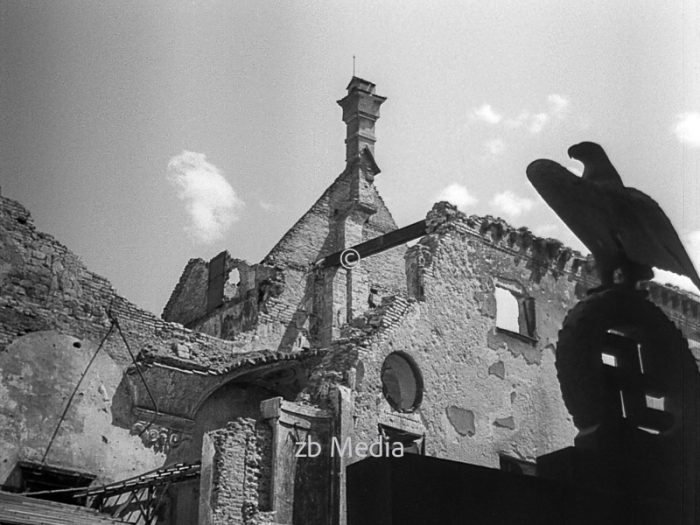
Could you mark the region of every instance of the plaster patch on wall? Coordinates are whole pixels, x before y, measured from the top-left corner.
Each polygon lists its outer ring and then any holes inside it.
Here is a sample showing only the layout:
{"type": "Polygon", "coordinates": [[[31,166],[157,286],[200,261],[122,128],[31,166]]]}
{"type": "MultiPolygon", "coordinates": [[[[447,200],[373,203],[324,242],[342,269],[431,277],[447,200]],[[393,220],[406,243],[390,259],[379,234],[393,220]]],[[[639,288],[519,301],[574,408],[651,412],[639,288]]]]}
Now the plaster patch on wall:
{"type": "Polygon", "coordinates": [[[466,436],[473,436],[475,433],[475,417],[473,411],[454,406],[449,406],[447,409],[447,416],[454,429],[461,435],[466,436]]]}
{"type": "Polygon", "coordinates": [[[497,427],[510,429],[511,430],[515,430],[515,422],[513,417],[511,416],[504,418],[498,418],[494,421],[493,425],[497,427]]]}
{"type": "Polygon", "coordinates": [[[493,375],[501,379],[505,379],[505,365],[503,361],[499,361],[489,366],[488,371],[489,375],[493,375]]]}

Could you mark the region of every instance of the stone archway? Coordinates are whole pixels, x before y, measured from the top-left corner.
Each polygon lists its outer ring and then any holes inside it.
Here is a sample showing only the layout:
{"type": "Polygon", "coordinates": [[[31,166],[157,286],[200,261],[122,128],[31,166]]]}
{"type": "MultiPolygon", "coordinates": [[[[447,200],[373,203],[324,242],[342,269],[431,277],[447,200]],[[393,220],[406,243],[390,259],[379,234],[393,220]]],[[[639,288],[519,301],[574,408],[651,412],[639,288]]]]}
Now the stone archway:
{"type": "MultiPolygon", "coordinates": [[[[177,449],[176,454],[170,454],[169,462],[180,462],[193,463],[201,460],[203,437],[207,432],[225,427],[229,422],[239,418],[259,419],[261,402],[278,394],[261,386],[253,385],[236,381],[232,381],[223,385],[208,396],[200,405],[195,414],[191,437],[187,442],[177,449]]],[[[198,479],[179,484],[171,488],[169,516],[166,522],[171,525],[189,525],[198,523],[200,481],[198,479]]]]}

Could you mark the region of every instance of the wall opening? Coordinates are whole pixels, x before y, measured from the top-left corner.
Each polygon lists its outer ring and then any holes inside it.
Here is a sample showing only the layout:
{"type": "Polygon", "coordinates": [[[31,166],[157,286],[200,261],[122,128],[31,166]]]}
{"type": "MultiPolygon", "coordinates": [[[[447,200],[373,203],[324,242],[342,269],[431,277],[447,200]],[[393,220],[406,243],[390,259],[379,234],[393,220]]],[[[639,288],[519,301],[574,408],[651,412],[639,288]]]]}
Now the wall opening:
{"type": "Polygon", "coordinates": [[[229,271],[228,275],[225,280],[224,289],[224,299],[228,301],[237,297],[241,296],[241,277],[240,272],[238,268],[234,268],[229,271]]]}
{"type": "Polygon", "coordinates": [[[381,377],[383,395],[394,409],[401,412],[411,412],[419,406],[422,400],[423,382],[421,374],[414,360],[407,354],[403,352],[395,352],[387,356],[382,366],[381,377]]]}
{"type": "Polygon", "coordinates": [[[520,309],[518,299],[510,290],[497,286],[495,290],[496,306],[496,326],[501,329],[519,333],[520,329],[519,325],[520,309]]]}
{"type": "Polygon", "coordinates": [[[535,309],[535,299],[513,289],[513,287],[502,285],[496,285],[495,289],[496,313],[496,327],[501,330],[508,332],[518,334],[530,338],[536,338],[535,309]]]}

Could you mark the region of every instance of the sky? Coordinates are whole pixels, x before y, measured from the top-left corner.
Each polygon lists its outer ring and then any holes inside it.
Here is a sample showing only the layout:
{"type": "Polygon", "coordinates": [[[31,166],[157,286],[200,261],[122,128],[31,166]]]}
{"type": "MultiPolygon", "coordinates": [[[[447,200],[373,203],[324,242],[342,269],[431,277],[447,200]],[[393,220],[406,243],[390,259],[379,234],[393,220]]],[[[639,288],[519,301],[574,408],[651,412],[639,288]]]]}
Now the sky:
{"type": "Polygon", "coordinates": [[[18,200],[30,210],[38,229],[50,233],[82,258],[89,269],[111,280],[119,294],[159,315],[190,257],[209,259],[226,248],[235,257],[258,263],[344,168],[344,126],[336,101],[343,97],[355,65],[355,74],[375,83],[378,95],[386,96],[376,128],[375,158],[382,171],[374,181],[400,227],[422,219],[436,200],[448,199],[467,213],[499,215],[512,224],[584,249],[529,185],[524,170],[533,159],[550,158],[576,171],[582,166],[566,156],[568,146],[588,139],[602,144],[626,183],[654,197],[665,210],[700,268],[700,3],[695,0],[647,1],[642,0],[354,1],[171,0],[131,1],[0,1],[0,184],[3,196],[18,200]]]}

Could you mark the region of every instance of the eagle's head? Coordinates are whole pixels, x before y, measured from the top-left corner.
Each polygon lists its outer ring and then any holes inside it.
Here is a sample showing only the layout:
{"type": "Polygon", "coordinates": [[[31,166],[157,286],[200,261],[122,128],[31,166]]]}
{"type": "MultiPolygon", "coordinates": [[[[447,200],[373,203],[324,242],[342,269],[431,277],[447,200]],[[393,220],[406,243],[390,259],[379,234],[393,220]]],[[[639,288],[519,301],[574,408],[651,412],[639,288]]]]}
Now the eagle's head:
{"type": "Polygon", "coordinates": [[[585,164],[594,163],[598,161],[604,161],[609,159],[603,149],[599,144],[592,142],[582,142],[572,146],[567,150],[568,156],[585,164]]]}

